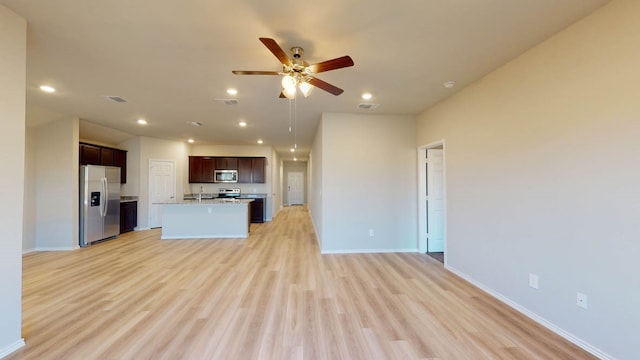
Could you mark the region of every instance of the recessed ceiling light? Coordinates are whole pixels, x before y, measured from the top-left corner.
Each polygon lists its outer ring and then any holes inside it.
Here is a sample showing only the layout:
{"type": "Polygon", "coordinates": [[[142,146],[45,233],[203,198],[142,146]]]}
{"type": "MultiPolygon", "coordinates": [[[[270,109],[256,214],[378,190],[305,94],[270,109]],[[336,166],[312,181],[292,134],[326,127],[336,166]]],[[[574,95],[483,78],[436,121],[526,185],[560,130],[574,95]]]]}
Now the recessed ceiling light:
{"type": "Polygon", "coordinates": [[[226,92],[230,95],[236,95],[238,93],[237,89],[231,88],[227,89],[226,92]]]}
{"type": "Polygon", "coordinates": [[[295,157],[294,156],[293,161],[297,161],[297,158],[295,157]]]}
{"type": "Polygon", "coordinates": [[[264,140],[260,139],[256,142],[259,144],[263,144],[263,141],[264,140]]]}
{"type": "Polygon", "coordinates": [[[138,118],[137,123],[141,125],[146,125],[147,123],[147,121],[143,119],[139,119],[138,118]]]}
{"type": "Polygon", "coordinates": [[[248,124],[244,121],[240,121],[239,124],[240,127],[246,127],[247,125],[248,124]]]}
{"type": "Polygon", "coordinates": [[[372,94],[370,93],[363,93],[362,96],[361,96],[363,100],[370,100],[372,98],[372,94]]]}
{"type": "Polygon", "coordinates": [[[194,139],[191,139],[191,138],[187,140],[189,143],[194,143],[194,139]]]}
{"type": "Polygon", "coordinates": [[[52,93],[56,91],[56,89],[51,86],[46,85],[42,85],[41,87],[40,85],[40,90],[41,90],[48,93],[52,93]]]}
{"type": "Polygon", "coordinates": [[[295,152],[295,149],[293,148],[290,149],[291,152],[295,152]]]}
{"type": "Polygon", "coordinates": [[[455,85],[456,84],[455,81],[448,81],[443,84],[445,88],[453,88],[455,85]]]}

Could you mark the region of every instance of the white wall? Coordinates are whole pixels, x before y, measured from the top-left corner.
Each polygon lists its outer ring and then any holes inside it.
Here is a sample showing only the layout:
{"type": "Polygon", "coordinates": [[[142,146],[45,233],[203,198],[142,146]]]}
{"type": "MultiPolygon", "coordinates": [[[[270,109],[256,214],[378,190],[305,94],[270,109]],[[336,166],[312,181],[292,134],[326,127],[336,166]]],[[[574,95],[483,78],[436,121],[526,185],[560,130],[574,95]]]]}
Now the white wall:
{"type": "Polygon", "coordinates": [[[324,140],[323,127],[323,121],[320,121],[318,126],[309,156],[309,172],[308,176],[309,192],[308,204],[307,204],[319,246],[322,250],[323,242],[323,184],[322,180],[323,172],[323,144],[324,140]]]}
{"type": "Polygon", "coordinates": [[[23,236],[22,247],[23,253],[29,252],[36,249],[36,218],[37,200],[36,191],[37,191],[36,182],[37,177],[36,174],[36,131],[32,128],[25,128],[25,170],[24,193],[24,205],[23,236]]]}
{"type": "Polygon", "coordinates": [[[282,162],[276,151],[272,147],[271,152],[271,161],[272,165],[271,172],[271,197],[272,201],[270,205],[266,205],[269,207],[268,211],[271,215],[265,220],[270,220],[277,215],[277,212],[281,209],[282,205],[282,186],[281,188],[282,180],[282,174],[281,170],[282,162]]]}
{"type": "Polygon", "coordinates": [[[322,252],[409,251],[417,251],[417,215],[415,118],[409,116],[337,114],[325,113],[322,117],[322,150],[321,169],[322,233],[322,252]],[[369,235],[370,229],[374,231],[374,236],[369,235]]]}
{"type": "Polygon", "coordinates": [[[40,126],[35,129],[36,161],[35,176],[36,218],[35,241],[37,250],[69,250],[79,247],[79,201],[78,126],[78,118],[63,118],[40,126]]]}
{"type": "Polygon", "coordinates": [[[0,60],[0,159],[4,170],[0,180],[0,227],[1,231],[0,240],[0,320],[0,358],[24,345],[24,341],[21,337],[21,300],[22,278],[22,259],[21,254],[23,231],[23,221],[25,140],[26,48],[27,25],[24,19],[0,5],[0,48],[2,53],[0,60]]]}
{"type": "Polygon", "coordinates": [[[179,199],[183,197],[184,181],[184,175],[188,168],[188,148],[185,143],[177,141],[172,141],[146,137],[140,137],[139,178],[138,224],[138,228],[144,229],[148,228],[149,200],[149,189],[148,185],[149,171],[149,160],[174,160],[176,163],[176,195],[179,199]]]}
{"type": "Polygon", "coordinates": [[[426,144],[439,139],[446,139],[448,214],[448,267],[548,322],[551,326],[601,356],[608,354],[620,359],[636,359],[638,354],[636,338],[640,331],[640,310],[637,304],[640,297],[640,220],[640,89],[640,2],[633,0],[615,0],[591,15],[421,115],[419,121],[418,143],[426,144]],[[588,295],[588,311],[576,307],[576,291],[588,295]],[[539,291],[528,287],[529,272],[539,274],[539,291]]]}
{"type": "Polygon", "coordinates": [[[116,147],[127,151],[127,164],[126,168],[127,170],[126,183],[121,185],[121,196],[139,196],[140,192],[140,174],[141,170],[140,159],[140,155],[141,137],[133,137],[119,144],[116,147]]]}

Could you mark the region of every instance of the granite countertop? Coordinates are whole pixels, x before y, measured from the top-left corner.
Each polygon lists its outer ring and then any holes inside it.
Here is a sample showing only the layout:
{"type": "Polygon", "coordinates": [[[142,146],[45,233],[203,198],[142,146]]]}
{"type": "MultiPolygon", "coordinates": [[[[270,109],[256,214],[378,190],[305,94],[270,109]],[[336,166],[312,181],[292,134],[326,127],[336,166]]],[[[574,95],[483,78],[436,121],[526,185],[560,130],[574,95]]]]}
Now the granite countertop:
{"type": "Polygon", "coordinates": [[[120,198],[120,202],[129,202],[138,201],[138,196],[121,196],[120,198]]]}
{"type": "Polygon", "coordinates": [[[253,199],[211,199],[193,200],[189,200],[185,199],[185,200],[173,202],[164,202],[156,203],[154,204],[167,205],[203,205],[224,204],[245,204],[254,201],[253,199]]]}

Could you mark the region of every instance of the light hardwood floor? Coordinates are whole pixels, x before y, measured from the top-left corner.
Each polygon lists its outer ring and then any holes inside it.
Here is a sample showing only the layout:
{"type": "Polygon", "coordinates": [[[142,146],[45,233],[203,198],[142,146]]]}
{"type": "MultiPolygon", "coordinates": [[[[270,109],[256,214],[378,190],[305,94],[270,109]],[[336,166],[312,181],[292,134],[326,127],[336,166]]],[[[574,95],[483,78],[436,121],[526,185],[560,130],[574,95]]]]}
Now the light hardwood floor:
{"type": "Polygon", "coordinates": [[[28,345],[6,359],[419,359],[589,359],[593,357],[443,269],[442,264],[422,253],[321,255],[305,207],[289,207],[280,212],[273,222],[252,226],[250,239],[192,240],[159,240],[160,229],[125,234],[114,240],[71,252],[40,252],[24,255],[23,302],[23,335],[28,345]]]}

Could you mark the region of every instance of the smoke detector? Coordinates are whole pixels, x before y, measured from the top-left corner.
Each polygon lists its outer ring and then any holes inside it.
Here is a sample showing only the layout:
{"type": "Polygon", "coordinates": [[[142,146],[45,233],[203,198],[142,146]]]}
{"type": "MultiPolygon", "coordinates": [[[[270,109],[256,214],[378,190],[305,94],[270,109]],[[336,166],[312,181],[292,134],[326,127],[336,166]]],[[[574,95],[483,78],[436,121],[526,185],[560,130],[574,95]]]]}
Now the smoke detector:
{"type": "Polygon", "coordinates": [[[127,100],[119,96],[106,96],[105,98],[110,101],[112,102],[121,103],[126,103],[127,101],[127,100]]]}
{"type": "Polygon", "coordinates": [[[237,105],[238,103],[237,99],[215,99],[215,101],[223,103],[227,105],[237,105]]]}
{"type": "Polygon", "coordinates": [[[378,104],[365,103],[361,103],[357,105],[358,109],[368,110],[372,110],[377,108],[380,105],[378,104]]]}

